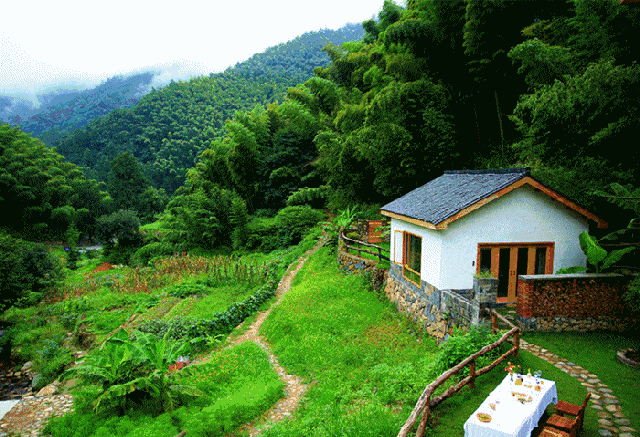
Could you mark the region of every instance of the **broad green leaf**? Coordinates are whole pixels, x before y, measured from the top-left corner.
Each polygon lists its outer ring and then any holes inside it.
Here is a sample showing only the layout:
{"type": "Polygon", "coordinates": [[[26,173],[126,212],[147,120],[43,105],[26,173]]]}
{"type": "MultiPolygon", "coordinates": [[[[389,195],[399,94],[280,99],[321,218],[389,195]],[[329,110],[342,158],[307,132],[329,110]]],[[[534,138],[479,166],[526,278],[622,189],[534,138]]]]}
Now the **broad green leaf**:
{"type": "Polygon", "coordinates": [[[587,261],[598,268],[600,263],[607,257],[607,253],[605,249],[601,248],[598,244],[596,239],[589,235],[587,231],[584,231],[579,237],[581,249],[585,253],[587,257],[587,261]]]}
{"type": "Polygon", "coordinates": [[[602,268],[605,269],[616,263],[626,254],[634,250],[636,247],[625,247],[627,248],[612,251],[607,257],[604,261],[602,268]]]}

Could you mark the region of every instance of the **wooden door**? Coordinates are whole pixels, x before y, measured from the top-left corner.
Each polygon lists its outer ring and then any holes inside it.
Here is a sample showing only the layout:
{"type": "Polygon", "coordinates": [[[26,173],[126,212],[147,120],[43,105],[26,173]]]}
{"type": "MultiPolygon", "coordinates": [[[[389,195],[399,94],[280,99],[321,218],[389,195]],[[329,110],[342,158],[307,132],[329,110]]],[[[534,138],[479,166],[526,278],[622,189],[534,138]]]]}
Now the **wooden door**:
{"type": "Polygon", "coordinates": [[[540,243],[482,243],[478,244],[477,274],[484,270],[489,270],[494,277],[499,279],[497,302],[513,304],[517,299],[517,279],[519,275],[549,274],[553,273],[553,256],[554,242],[542,242],[540,243]]]}

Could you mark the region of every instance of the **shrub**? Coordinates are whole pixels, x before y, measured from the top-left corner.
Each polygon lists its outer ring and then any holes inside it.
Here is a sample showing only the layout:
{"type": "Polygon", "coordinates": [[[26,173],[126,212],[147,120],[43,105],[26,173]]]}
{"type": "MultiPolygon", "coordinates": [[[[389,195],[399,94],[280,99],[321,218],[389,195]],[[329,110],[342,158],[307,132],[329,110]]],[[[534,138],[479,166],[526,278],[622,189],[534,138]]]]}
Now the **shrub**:
{"type": "Polygon", "coordinates": [[[150,260],[156,257],[166,256],[170,256],[175,252],[172,246],[166,243],[157,242],[153,242],[142,247],[136,250],[134,254],[132,255],[131,260],[132,265],[139,266],[145,266],[149,264],[150,260]]]}
{"type": "Polygon", "coordinates": [[[325,214],[323,211],[314,209],[306,205],[304,206],[289,206],[279,211],[276,217],[276,223],[279,228],[282,235],[287,237],[290,241],[289,245],[297,244],[302,238],[306,231],[313,227],[324,218],[325,214]]]}
{"type": "Polygon", "coordinates": [[[266,247],[277,246],[277,244],[272,244],[271,240],[273,240],[277,233],[277,227],[275,218],[255,216],[247,223],[246,230],[246,246],[250,249],[256,249],[262,247],[267,251],[266,247]]]}
{"type": "Polygon", "coordinates": [[[623,295],[623,297],[634,311],[640,312],[640,275],[637,275],[631,282],[628,287],[628,289],[623,295]]]}
{"type": "Polygon", "coordinates": [[[35,245],[0,233],[0,288],[2,292],[0,298],[0,311],[12,305],[25,306],[33,305],[42,299],[47,291],[52,290],[63,278],[62,268],[59,261],[48,253],[46,248],[40,245],[35,245]]]}
{"type": "MultiPolygon", "coordinates": [[[[434,362],[434,369],[437,373],[441,373],[460,363],[469,356],[477,352],[483,347],[496,341],[500,338],[500,334],[492,334],[488,328],[479,328],[473,327],[467,334],[458,329],[454,329],[454,335],[449,336],[448,341],[444,343],[440,346],[440,350],[434,362]]],[[[501,355],[500,348],[496,348],[488,353],[478,358],[476,362],[478,368],[484,367],[501,355]]],[[[458,375],[465,376],[469,374],[469,367],[467,365],[458,375]]]]}
{"type": "Polygon", "coordinates": [[[132,256],[143,243],[143,239],[139,231],[140,222],[135,211],[127,210],[120,210],[109,215],[99,217],[97,221],[98,225],[98,238],[105,243],[103,255],[105,259],[113,264],[129,264],[132,256]]]}
{"type": "Polygon", "coordinates": [[[178,393],[184,396],[197,396],[201,394],[193,387],[182,385],[174,385],[169,370],[169,365],[173,363],[182,355],[190,351],[188,343],[171,341],[167,332],[160,340],[151,334],[136,332],[131,339],[125,330],[121,329],[108,339],[103,347],[88,356],[83,364],[67,371],[67,375],[78,375],[84,385],[98,384],[103,389],[93,402],[93,408],[96,412],[118,410],[129,407],[136,408],[141,406],[135,404],[135,400],[143,400],[148,396],[155,412],[172,410],[175,406],[178,393]]]}
{"type": "Polygon", "coordinates": [[[168,292],[169,295],[174,297],[183,298],[193,295],[202,295],[207,293],[207,286],[200,283],[183,282],[179,284],[169,287],[168,292]]]}
{"type": "Polygon", "coordinates": [[[69,349],[61,346],[58,342],[46,339],[44,340],[45,348],[36,351],[36,357],[34,361],[34,369],[40,376],[37,381],[33,381],[33,386],[36,390],[40,389],[54,381],[63,370],[65,366],[74,361],[73,355],[69,349]]]}

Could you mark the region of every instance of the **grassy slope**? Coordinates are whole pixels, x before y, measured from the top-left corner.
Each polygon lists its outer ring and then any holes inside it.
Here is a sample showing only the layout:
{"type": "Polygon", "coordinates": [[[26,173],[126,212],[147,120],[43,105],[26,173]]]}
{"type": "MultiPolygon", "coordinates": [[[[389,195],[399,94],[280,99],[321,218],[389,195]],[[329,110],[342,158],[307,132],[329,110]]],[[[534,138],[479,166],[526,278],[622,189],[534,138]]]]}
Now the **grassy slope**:
{"type": "MultiPolygon", "coordinates": [[[[304,376],[311,387],[293,421],[282,422],[263,435],[270,436],[310,436],[349,435],[395,436],[413,408],[420,393],[435,376],[426,370],[438,349],[430,338],[415,338],[406,332],[413,325],[397,314],[394,306],[384,299],[378,299],[357,276],[346,276],[337,269],[334,256],[324,249],[311,258],[295,279],[294,285],[284,298],[280,307],[272,313],[263,326],[263,332],[272,344],[283,365],[291,372],[304,376]]],[[[479,378],[475,389],[465,388],[435,409],[429,434],[439,436],[464,436],[463,425],[469,416],[504,377],[501,367],[479,378]]],[[[544,377],[557,382],[559,397],[578,404],[588,392],[577,380],[531,354],[522,351],[514,361],[525,369],[542,370],[544,377]]],[[[583,436],[597,436],[597,420],[593,411],[587,417],[583,436]]],[[[554,411],[549,406],[548,415],[554,411]]]]}
{"type": "MultiPolygon", "coordinates": [[[[384,435],[395,436],[409,414],[422,390],[436,376],[428,368],[439,349],[430,338],[408,333],[412,329],[420,331],[396,311],[394,306],[368,289],[362,278],[346,275],[338,270],[334,255],[327,249],[321,249],[298,274],[282,303],[265,322],[263,330],[283,365],[291,372],[304,377],[311,386],[293,420],[283,422],[266,432],[266,436],[384,435]]],[[[624,368],[614,359],[615,350],[639,344],[617,335],[564,334],[528,334],[525,338],[585,367],[596,374],[615,391],[634,427],[638,429],[638,410],[633,397],[640,381],[639,374],[624,368]]],[[[435,409],[429,431],[432,436],[463,436],[462,426],[468,417],[503,378],[504,372],[496,370],[479,378],[475,389],[465,388],[435,409]]],[[[99,331],[107,332],[134,311],[147,296],[100,292],[92,296],[92,306],[104,316],[99,331]]],[[[587,390],[573,378],[526,352],[513,360],[526,369],[543,370],[543,377],[557,381],[560,398],[579,404],[587,390]]],[[[172,312],[191,313],[198,305],[202,316],[212,304],[210,295],[202,299],[163,297],[140,318],[170,316],[164,313],[177,303],[182,303],[172,312]]],[[[56,324],[46,323],[29,335],[29,348],[36,348],[52,331],[62,335],[64,329],[56,324]]],[[[314,238],[308,238],[298,247],[272,254],[285,258],[281,271],[314,244],[314,238]]],[[[590,409],[582,436],[598,436],[595,410],[590,409]]],[[[262,411],[275,401],[270,388],[264,395],[268,401],[260,401],[262,411]]],[[[253,253],[247,257],[259,265],[271,256],[253,253]]],[[[229,289],[219,295],[225,300],[242,291],[229,289]]],[[[33,310],[16,311],[15,317],[32,316],[33,310]]],[[[85,273],[97,262],[92,260],[77,273],[85,273]]],[[[256,316],[252,316],[244,325],[245,330],[256,316]]],[[[231,404],[241,406],[243,400],[237,399],[231,404]]],[[[219,346],[212,355],[220,354],[222,350],[219,346]]],[[[271,304],[267,301],[260,310],[266,309],[271,304]]],[[[187,414],[200,415],[194,410],[187,414]]]]}

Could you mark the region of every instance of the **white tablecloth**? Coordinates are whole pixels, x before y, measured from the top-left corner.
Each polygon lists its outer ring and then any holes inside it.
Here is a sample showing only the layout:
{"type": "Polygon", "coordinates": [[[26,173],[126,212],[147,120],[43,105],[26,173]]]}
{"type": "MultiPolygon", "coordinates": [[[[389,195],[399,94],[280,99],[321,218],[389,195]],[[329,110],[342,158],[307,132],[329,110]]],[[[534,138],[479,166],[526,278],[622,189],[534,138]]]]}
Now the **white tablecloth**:
{"type": "Polygon", "coordinates": [[[555,382],[539,378],[541,390],[536,392],[533,388],[526,388],[525,385],[535,385],[535,377],[530,380],[525,376],[523,385],[515,385],[508,374],[499,386],[494,389],[481,405],[469,418],[464,425],[465,437],[530,437],[532,430],[536,427],[546,408],[550,403],[557,404],[557,392],[555,382]],[[533,397],[533,401],[521,404],[516,397],[512,396],[512,392],[522,393],[533,397]],[[493,417],[491,421],[486,423],[480,422],[477,417],[477,413],[485,413],[493,417]],[[490,408],[489,403],[493,403],[497,406],[495,410],[490,408]]]}

